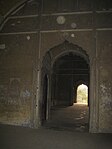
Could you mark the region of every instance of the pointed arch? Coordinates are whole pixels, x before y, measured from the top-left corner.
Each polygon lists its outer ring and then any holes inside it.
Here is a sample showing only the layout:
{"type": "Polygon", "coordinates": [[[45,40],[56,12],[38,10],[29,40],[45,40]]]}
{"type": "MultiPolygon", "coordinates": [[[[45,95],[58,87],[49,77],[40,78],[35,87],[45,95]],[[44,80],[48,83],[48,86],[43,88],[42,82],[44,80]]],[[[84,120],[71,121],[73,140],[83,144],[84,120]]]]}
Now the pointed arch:
{"type": "Polygon", "coordinates": [[[50,55],[51,59],[51,64],[53,67],[54,62],[59,58],[67,54],[68,53],[72,52],[72,53],[85,59],[88,64],[89,64],[89,57],[86,51],[84,50],[83,49],[83,48],[75,44],[71,43],[67,40],[64,41],[64,42],[52,48],[48,51],[50,55]]]}

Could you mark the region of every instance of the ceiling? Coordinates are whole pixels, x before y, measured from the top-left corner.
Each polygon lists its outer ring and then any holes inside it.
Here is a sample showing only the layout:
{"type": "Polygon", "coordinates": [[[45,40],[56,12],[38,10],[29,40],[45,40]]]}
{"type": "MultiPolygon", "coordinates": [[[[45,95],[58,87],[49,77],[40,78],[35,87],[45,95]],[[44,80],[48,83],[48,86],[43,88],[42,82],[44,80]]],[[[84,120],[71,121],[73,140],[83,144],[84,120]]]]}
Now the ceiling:
{"type": "Polygon", "coordinates": [[[54,67],[54,72],[60,74],[69,74],[84,75],[89,75],[89,66],[85,60],[81,57],[76,55],[74,55],[71,53],[69,53],[69,55],[64,56],[60,58],[55,62],[54,67]]]}
{"type": "Polygon", "coordinates": [[[26,0],[0,0],[0,16],[5,16],[10,10],[12,8],[23,1],[23,2],[26,0]]]}

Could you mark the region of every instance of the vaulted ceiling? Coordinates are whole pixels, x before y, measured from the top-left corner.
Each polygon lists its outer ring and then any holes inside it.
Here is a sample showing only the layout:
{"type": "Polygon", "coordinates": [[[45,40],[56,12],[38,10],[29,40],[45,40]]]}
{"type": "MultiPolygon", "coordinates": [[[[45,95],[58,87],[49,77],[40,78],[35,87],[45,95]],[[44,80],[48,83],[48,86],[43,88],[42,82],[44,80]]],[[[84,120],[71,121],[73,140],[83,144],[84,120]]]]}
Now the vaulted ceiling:
{"type": "Polygon", "coordinates": [[[19,3],[23,1],[23,2],[26,0],[0,0],[0,16],[3,16],[7,14],[8,12],[8,10],[9,12],[11,8],[12,8],[19,3]]]}

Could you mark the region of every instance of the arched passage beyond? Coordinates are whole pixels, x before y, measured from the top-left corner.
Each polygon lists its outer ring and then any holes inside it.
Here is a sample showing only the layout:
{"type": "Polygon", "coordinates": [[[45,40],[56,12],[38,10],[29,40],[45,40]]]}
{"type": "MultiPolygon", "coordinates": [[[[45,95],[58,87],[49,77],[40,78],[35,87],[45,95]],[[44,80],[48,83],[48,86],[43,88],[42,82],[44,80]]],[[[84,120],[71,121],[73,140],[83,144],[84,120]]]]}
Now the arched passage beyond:
{"type": "MultiPolygon", "coordinates": [[[[53,109],[56,107],[57,108],[65,106],[68,107],[73,105],[74,103],[74,97],[77,95],[74,95],[74,83],[76,88],[77,88],[77,84],[82,80],[88,84],[89,84],[89,59],[85,51],[76,45],[74,45],[66,41],[64,43],[60,45],[53,48],[47,52],[47,56],[49,52],[51,60],[49,64],[51,64],[51,67],[49,71],[52,72],[51,76],[48,78],[51,78],[51,84],[50,88],[51,88],[49,95],[49,97],[50,101],[48,101],[50,104],[50,109],[53,109]]],[[[52,110],[51,110],[49,114],[51,119],[55,119],[56,121],[55,115],[53,118],[53,115],[52,110]]],[[[69,120],[69,123],[72,123],[72,121],[70,122],[69,120]]],[[[46,59],[47,59],[47,57],[43,58],[46,59]]],[[[65,117],[63,116],[62,116],[63,118],[65,117]]],[[[60,121],[59,119],[58,122],[60,121]]],[[[73,127],[75,127],[74,125],[73,127]]]]}
{"type": "Polygon", "coordinates": [[[76,103],[80,104],[84,104],[88,105],[88,86],[84,85],[85,84],[80,84],[79,86],[78,84],[77,91],[77,97],[76,95],[77,99],[76,97],[76,103]]]}
{"type": "Polygon", "coordinates": [[[55,84],[52,85],[52,89],[54,93],[54,95],[52,95],[53,103],[53,105],[74,105],[72,104],[76,101],[73,101],[76,100],[76,90],[75,93],[74,94],[74,89],[75,91],[77,87],[77,84],[83,80],[87,83],[85,84],[89,84],[89,67],[88,63],[80,56],[74,54],[76,53],[70,52],[69,52],[65,55],[61,57],[54,63],[53,68],[53,77],[55,84]],[[55,89],[54,87],[55,85],[55,89]],[[75,99],[74,98],[75,96],[75,99]]]}

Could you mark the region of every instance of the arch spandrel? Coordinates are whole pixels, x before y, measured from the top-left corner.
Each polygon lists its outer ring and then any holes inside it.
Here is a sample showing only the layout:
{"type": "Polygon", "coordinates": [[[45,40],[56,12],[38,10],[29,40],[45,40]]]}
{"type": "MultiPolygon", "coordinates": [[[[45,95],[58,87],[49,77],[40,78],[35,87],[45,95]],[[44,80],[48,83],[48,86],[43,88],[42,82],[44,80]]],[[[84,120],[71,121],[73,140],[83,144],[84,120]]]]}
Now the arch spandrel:
{"type": "Polygon", "coordinates": [[[64,42],[56,46],[49,50],[50,55],[51,57],[51,59],[52,63],[51,61],[52,65],[53,65],[57,58],[58,58],[65,55],[70,52],[73,52],[73,54],[80,56],[85,59],[88,64],[89,64],[89,57],[85,50],[84,50],[79,46],[69,42],[70,41],[65,40],[64,42]]]}

